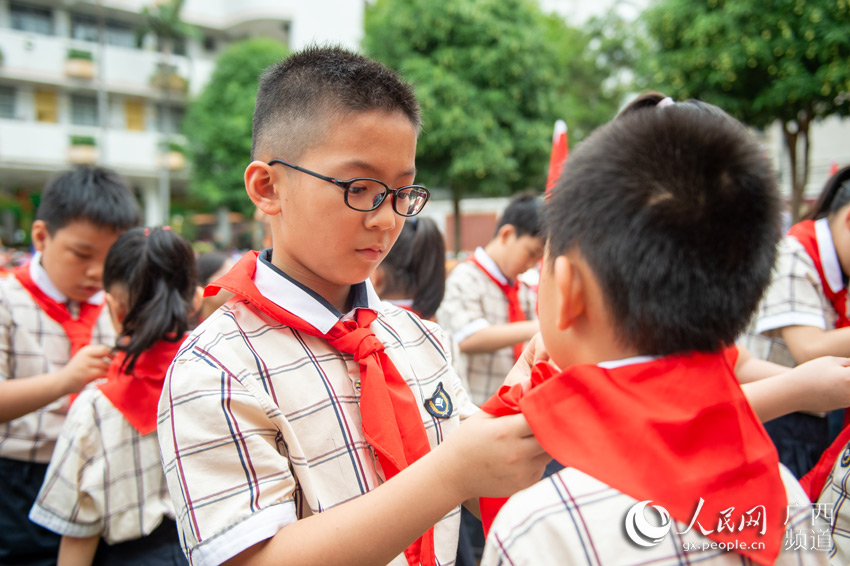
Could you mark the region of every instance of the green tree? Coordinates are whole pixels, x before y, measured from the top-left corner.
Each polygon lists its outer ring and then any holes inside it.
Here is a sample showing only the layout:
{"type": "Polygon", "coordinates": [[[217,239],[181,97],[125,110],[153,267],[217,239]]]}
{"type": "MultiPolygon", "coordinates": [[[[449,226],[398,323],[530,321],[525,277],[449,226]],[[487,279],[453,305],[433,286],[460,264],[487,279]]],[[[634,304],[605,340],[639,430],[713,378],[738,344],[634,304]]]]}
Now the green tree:
{"type": "Polygon", "coordinates": [[[813,121],[831,115],[847,115],[850,109],[850,10],[846,0],[660,0],[642,15],[648,33],[658,47],[643,74],[648,84],[677,98],[695,97],[716,104],[749,125],[762,128],[780,119],[789,158],[792,191],[791,212],[798,219],[809,168],[809,128],[813,121]]]}
{"type": "Polygon", "coordinates": [[[254,207],[244,192],[243,173],[250,157],[252,130],[252,117],[260,75],[265,68],[285,57],[288,51],[285,45],[272,39],[255,38],[234,43],[220,54],[211,78],[201,94],[190,106],[184,121],[184,133],[188,141],[188,150],[194,165],[190,185],[192,193],[213,209],[223,207],[250,214],[254,207]]]}
{"type": "Polygon", "coordinates": [[[558,52],[546,36],[546,19],[532,0],[377,0],[366,12],[364,47],[367,54],[400,71],[406,79],[415,82],[425,121],[417,158],[418,179],[426,184],[450,188],[455,207],[455,219],[459,218],[459,202],[462,196],[476,194],[502,195],[529,187],[544,188],[553,122],[560,117],[555,114],[558,52]]]}

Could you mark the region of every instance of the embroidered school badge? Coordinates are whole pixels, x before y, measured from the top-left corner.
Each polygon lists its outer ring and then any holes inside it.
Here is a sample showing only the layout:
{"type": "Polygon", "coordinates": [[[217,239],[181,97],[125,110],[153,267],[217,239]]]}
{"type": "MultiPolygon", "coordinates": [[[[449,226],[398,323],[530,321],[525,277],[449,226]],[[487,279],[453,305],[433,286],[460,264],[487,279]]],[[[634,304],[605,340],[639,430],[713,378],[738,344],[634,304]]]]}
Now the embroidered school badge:
{"type": "Polygon", "coordinates": [[[434,417],[444,419],[450,417],[453,409],[452,399],[444,389],[441,381],[432,396],[424,401],[424,405],[427,411],[434,417]]]}
{"type": "Polygon", "coordinates": [[[840,461],[840,466],[843,468],[850,466],[850,444],[848,444],[842,454],[840,461]]]}

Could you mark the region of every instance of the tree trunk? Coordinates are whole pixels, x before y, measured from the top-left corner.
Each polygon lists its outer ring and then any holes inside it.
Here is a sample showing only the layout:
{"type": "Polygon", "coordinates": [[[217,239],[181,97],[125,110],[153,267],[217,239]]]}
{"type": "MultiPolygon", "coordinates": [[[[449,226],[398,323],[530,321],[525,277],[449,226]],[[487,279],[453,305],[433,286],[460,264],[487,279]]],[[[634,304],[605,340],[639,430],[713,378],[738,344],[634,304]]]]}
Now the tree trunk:
{"type": "Polygon", "coordinates": [[[809,132],[811,120],[811,116],[808,111],[802,110],[795,121],[783,123],[783,131],[786,147],[788,151],[790,170],[791,191],[790,210],[794,223],[798,222],[803,215],[802,205],[803,205],[805,189],[808,183],[810,160],[810,151],[809,132]],[[802,142],[802,156],[798,156],[799,142],[802,142]]]}
{"type": "Polygon", "coordinates": [[[799,132],[797,124],[793,123],[795,127],[793,131],[791,129],[792,123],[784,121],[782,125],[785,144],[788,152],[790,185],[791,191],[789,207],[792,217],[792,223],[797,223],[801,216],[802,190],[799,186],[798,181],[797,141],[799,132]]]}
{"type": "Polygon", "coordinates": [[[452,196],[453,210],[454,220],[452,230],[453,228],[454,240],[454,252],[456,258],[461,250],[461,224],[460,195],[460,191],[456,190],[453,188],[451,192],[452,196]]]}

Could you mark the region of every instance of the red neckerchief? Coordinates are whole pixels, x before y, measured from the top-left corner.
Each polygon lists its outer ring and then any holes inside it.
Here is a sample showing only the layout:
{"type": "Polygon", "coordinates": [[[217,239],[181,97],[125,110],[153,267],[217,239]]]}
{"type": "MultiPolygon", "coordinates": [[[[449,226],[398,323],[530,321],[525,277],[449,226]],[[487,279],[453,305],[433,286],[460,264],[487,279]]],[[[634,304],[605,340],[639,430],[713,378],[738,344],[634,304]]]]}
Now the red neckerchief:
{"type": "MultiPolygon", "coordinates": [[[[725,353],[662,357],[652,361],[608,369],[593,365],[575,365],[557,375],[549,365],[539,364],[533,369],[531,389],[523,396],[522,385],[504,386],[480,408],[497,416],[522,412],[542,447],[559,462],[587,474],[638,501],[650,500],[667,509],[671,517],[689,526],[701,497],[705,501],[692,528],[715,531],[704,535],[719,542],[765,542],[764,550],[736,550],[759,564],[773,564],[781,548],[787,499],[785,488],[780,476],[777,452],[743,394],[729,364],[731,356],[725,353]],[[765,511],[761,525],[737,530],[742,517],[756,517],[745,513],[760,506],[765,511]],[[723,511],[733,506],[734,532],[717,530],[723,511]],[[762,524],[767,528],[764,535],[759,534],[762,524]]],[[[490,513],[499,503],[484,505],[490,513]]]]}
{"type": "Polygon", "coordinates": [[[813,262],[819,276],[824,294],[830,302],[838,317],[836,321],[836,328],[850,327],[850,318],[848,318],[846,310],[848,291],[846,287],[837,292],[832,291],[825,277],[817,240],[814,220],[805,220],[789,228],[788,234],[796,239],[803,247],[813,262]]]}
{"type": "MultiPolygon", "coordinates": [[[[519,281],[515,280],[513,284],[504,284],[495,277],[476,259],[474,255],[470,255],[468,260],[480,268],[500,289],[504,294],[508,302],[508,320],[512,323],[526,320],[526,315],[520,303],[518,295],[519,281]]],[[[515,360],[519,359],[523,351],[524,343],[513,344],[513,348],[515,360]]]]}
{"type": "Polygon", "coordinates": [[[800,484],[807,493],[811,501],[815,502],[819,499],[824,487],[837,459],[841,456],[850,439],[850,426],[846,426],[843,430],[823,454],[817,463],[804,477],[800,479],[800,484]]]}
{"type": "MultiPolygon", "coordinates": [[[[341,352],[351,354],[360,367],[361,383],[360,409],[364,436],[376,453],[387,480],[430,451],[430,446],[415,397],[404,379],[384,351],[384,347],[369,327],[376,318],[376,312],[366,309],[357,309],[356,320],[339,320],[327,334],[322,333],[310,324],[271,301],[260,293],[253,281],[258,254],[254,251],[245,254],[228,273],[206,287],[204,296],[214,296],[220,288],[230,291],[251,303],[255,307],[280,323],[307,334],[326,339],[329,345],[341,352]]],[[[404,551],[409,565],[435,566],[433,531],[433,527],[404,551]]]]}
{"type": "Polygon", "coordinates": [[[93,330],[103,308],[104,304],[95,305],[87,302],[80,302],[80,313],[78,318],[73,318],[66,305],[53,299],[41,290],[31,277],[29,263],[14,269],[14,275],[31,296],[36,304],[52,319],[62,326],[70,342],[70,357],[74,356],[78,350],[91,342],[93,330]]]}
{"type": "Polygon", "coordinates": [[[107,380],[97,387],[122,414],[132,427],[142,435],[146,435],[156,430],[158,405],[167,369],[179,350],[182,340],[172,341],[160,340],[138,357],[130,375],[120,370],[127,356],[125,352],[119,352],[112,360],[107,373],[107,380]]]}

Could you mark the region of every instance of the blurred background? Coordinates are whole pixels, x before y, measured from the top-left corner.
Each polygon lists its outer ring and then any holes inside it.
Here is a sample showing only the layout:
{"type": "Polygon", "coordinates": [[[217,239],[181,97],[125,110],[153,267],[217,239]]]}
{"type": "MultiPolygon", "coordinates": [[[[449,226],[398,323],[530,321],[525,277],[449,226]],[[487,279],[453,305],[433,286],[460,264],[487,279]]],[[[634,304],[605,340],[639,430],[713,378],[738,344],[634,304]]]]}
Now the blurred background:
{"type": "Polygon", "coordinates": [[[511,194],[524,189],[545,190],[556,120],[567,122],[569,148],[612,117],[636,93],[655,89],[678,99],[693,97],[717,104],[752,127],[774,163],[791,219],[803,213],[832,171],[850,163],[850,7],[847,0],[594,0],[158,0],[0,0],[0,239],[3,249],[0,265],[15,263],[28,252],[30,227],[42,186],[51,176],[76,164],[95,163],[116,169],[133,183],[148,225],[168,224],[195,243],[197,251],[260,248],[264,231],[242,186],[242,173],[249,160],[251,119],[258,74],[269,64],[310,43],[337,43],[363,52],[397,69],[416,86],[425,118],[417,157],[418,181],[432,189],[433,198],[424,211],[443,229],[451,256],[463,255],[491,238],[496,219],[511,194]]]}

